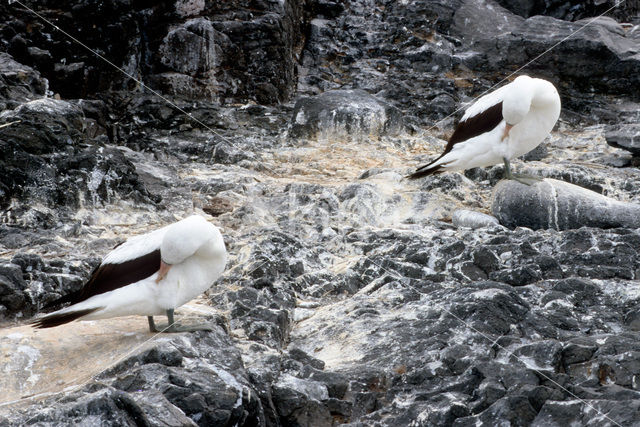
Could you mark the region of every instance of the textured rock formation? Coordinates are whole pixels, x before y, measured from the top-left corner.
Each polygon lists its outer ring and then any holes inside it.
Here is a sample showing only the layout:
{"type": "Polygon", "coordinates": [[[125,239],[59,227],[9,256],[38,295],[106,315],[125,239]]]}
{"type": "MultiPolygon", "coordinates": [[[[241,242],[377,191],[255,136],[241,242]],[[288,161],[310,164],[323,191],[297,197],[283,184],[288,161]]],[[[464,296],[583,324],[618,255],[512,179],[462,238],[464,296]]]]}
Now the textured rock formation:
{"type": "Polygon", "coordinates": [[[498,219],[493,216],[474,211],[459,209],[454,212],[452,216],[452,222],[455,226],[472,228],[474,229],[482,227],[495,226],[499,225],[498,219]]]}
{"type": "Polygon", "coordinates": [[[628,203],[617,201],[581,187],[561,181],[546,179],[529,187],[516,181],[502,181],[495,187],[492,204],[492,212],[499,220],[501,224],[510,227],[528,227],[533,229],[548,228],[563,230],[579,228],[584,226],[604,228],[615,228],[619,227],[640,228],[640,204],[628,203]]]}
{"type": "MultiPolygon", "coordinates": [[[[277,2],[269,1],[249,4],[243,1],[220,2],[181,1],[153,4],[105,1],[96,6],[93,2],[81,1],[70,7],[65,3],[46,1],[26,4],[40,11],[46,8],[45,17],[126,71],[129,75],[166,94],[198,99],[221,100],[255,100],[262,103],[274,103],[289,99],[295,86],[295,62],[304,42],[304,11],[301,3],[294,1],[277,2]]],[[[16,19],[6,20],[0,26],[3,47],[19,62],[37,68],[50,81],[50,89],[66,98],[91,96],[106,89],[140,89],[138,83],[111,67],[106,67],[102,59],[76,44],[28,11],[16,6],[6,6],[4,10],[16,19]]]]}
{"type": "Polygon", "coordinates": [[[496,0],[500,5],[521,16],[526,18],[537,15],[544,15],[566,20],[573,21],[598,16],[609,11],[606,16],[612,16],[621,22],[629,22],[637,15],[640,10],[640,5],[633,2],[626,2],[620,3],[613,0],[593,0],[581,1],[573,0],[569,1],[561,0],[536,0],[532,1],[514,0],[496,0]]]}
{"type": "Polygon", "coordinates": [[[0,121],[8,123],[0,131],[0,204],[10,221],[32,227],[37,226],[51,227],[56,224],[66,207],[76,210],[83,206],[110,203],[123,196],[129,199],[149,202],[154,199],[139,180],[133,165],[117,148],[105,145],[106,140],[105,131],[96,120],[84,117],[83,105],[90,111],[96,104],[84,103],[73,104],[69,102],[47,98],[42,98],[24,103],[12,110],[6,110],[0,113],[0,121]],[[29,204],[21,204],[19,200],[29,200],[29,204]]]}
{"type": "Polygon", "coordinates": [[[316,138],[324,140],[349,140],[355,138],[377,138],[383,135],[395,135],[401,132],[403,127],[402,117],[398,109],[384,102],[361,90],[336,90],[326,92],[318,96],[299,99],[295,104],[289,133],[292,138],[316,138]]]}
{"type": "Polygon", "coordinates": [[[635,156],[640,156],[640,125],[636,124],[623,124],[618,126],[612,126],[608,128],[605,134],[606,141],[609,145],[629,151],[635,156]]]}
{"type": "MultiPolygon", "coordinates": [[[[606,144],[607,125],[630,125],[637,121],[637,28],[621,23],[634,21],[631,1],[583,31],[575,31],[610,2],[584,2],[576,9],[562,9],[567,2],[545,1],[544,17],[519,16],[491,1],[229,1],[178,0],[174,2],[41,2],[28,4],[138,78],[169,96],[180,110],[144,90],[15,4],[0,4],[0,126],[1,168],[0,275],[1,361],[0,425],[18,426],[34,424],[171,425],[434,425],[521,424],[633,425],[638,423],[640,229],[587,227],[564,230],[498,227],[489,215],[494,187],[504,175],[502,166],[447,173],[417,181],[402,179],[411,169],[442,152],[459,108],[568,34],[574,35],[526,70],[558,82],[564,106],[560,122],[542,149],[513,164],[517,171],[565,181],[630,204],[640,204],[640,173],[627,152],[606,144]],[[198,303],[181,308],[177,315],[211,323],[213,332],[152,337],[143,317],[120,318],[35,331],[21,325],[49,301],[80,287],[102,256],[124,239],[202,210],[222,229],[231,258],[224,276],[198,303]],[[375,101],[375,109],[359,108],[340,129],[344,143],[330,144],[316,137],[327,130],[325,121],[298,141],[289,137],[299,111],[294,104],[331,97],[334,90],[375,101]],[[385,135],[381,122],[405,131],[385,135]]],[[[577,201],[574,221],[590,217],[577,201]]],[[[514,11],[516,2],[500,1],[514,11]]]]}
{"type": "Polygon", "coordinates": [[[584,91],[593,88],[623,94],[640,86],[640,79],[628,71],[638,65],[638,43],[636,38],[628,35],[618,23],[610,18],[601,18],[578,32],[589,21],[572,23],[546,16],[536,16],[524,19],[498,6],[487,7],[483,1],[469,0],[455,14],[452,32],[461,38],[469,50],[462,63],[475,70],[496,71],[526,64],[556,43],[574,33],[574,35],[527,67],[530,73],[538,73],[551,78],[549,71],[553,69],[553,75],[563,77],[554,81],[562,88],[572,87],[584,91]],[[588,70],[588,64],[601,63],[599,70],[588,70]]]}

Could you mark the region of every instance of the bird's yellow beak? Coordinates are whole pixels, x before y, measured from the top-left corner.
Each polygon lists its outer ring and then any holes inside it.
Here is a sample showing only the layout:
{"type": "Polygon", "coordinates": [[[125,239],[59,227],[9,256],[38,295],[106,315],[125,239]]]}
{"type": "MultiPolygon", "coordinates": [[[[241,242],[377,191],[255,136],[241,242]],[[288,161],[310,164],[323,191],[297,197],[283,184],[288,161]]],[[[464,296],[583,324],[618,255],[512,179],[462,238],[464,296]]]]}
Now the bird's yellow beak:
{"type": "Polygon", "coordinates": [[[164,263],[161,259],[160,267],[158,271],[156,282],[157,283],[158,283],[165,278],[171,267],[171,266],[172,265],[164,263]]]}

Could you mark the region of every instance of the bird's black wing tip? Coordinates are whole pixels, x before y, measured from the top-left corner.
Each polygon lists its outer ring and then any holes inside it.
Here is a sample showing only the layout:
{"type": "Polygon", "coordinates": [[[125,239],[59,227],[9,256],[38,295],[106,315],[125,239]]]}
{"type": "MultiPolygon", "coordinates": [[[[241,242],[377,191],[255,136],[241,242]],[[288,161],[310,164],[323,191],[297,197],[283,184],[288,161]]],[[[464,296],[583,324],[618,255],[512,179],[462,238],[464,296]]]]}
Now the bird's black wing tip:
{"type": "Polygon", "coordinates": [[[62,313],[54,313],[29,321],[28,324],[34,328],[39,329],[55,327],[73,321],[91,313],[101,308],[102,307],[96,307],[87,309],[62,313]]]}
{"type": "Polygon", "coordinates": [[[433,175],[439,173],[442,169],[441,165],[433,166],[435,167],[430,167],[430,165],[426,165],[419,168],[413,173],[409,175],[405,176],[405,178],[411,180],[415,180],[429,175],[433,175]]]}

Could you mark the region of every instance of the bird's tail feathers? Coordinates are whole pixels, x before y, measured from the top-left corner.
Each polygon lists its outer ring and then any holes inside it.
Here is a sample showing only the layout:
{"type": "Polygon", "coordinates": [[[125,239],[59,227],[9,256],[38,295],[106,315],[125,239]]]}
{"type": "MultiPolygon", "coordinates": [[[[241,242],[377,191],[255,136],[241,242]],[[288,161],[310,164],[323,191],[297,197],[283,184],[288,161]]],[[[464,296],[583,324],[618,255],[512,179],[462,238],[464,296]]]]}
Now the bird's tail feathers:
{"type": "Polygon", "coordinates": [[[434,174],[442,172],[443,164],[432,165],[438,160],[434,160],[434,161],[428,164],[418,168],[415,172],[405,177],[412,180],[420,178],[425,176],[434,174]]]}
{"type": "Polygon", "coordinates": [[[81,310],[69,311],[60,313],[56,312],[33,320],[29,323],[35,328],[46,328],[55,327],[72,321],[80,318],[102,308],[103,307],[95,307],[81,310]]]}

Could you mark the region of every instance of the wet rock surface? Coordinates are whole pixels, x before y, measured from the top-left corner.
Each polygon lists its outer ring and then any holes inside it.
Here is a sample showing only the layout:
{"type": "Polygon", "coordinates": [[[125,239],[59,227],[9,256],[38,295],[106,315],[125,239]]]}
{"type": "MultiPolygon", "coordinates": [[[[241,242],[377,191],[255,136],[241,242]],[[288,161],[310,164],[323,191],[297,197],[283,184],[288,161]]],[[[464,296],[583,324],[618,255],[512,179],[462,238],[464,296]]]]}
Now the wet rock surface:
{"type": "MultiPolygon", "coordinates": [[[[0,2],[0,174],[0,318],[4,321],[0,342],[4,354],[0,424],[205,425],[469,425],[507,423],[518,425],[632,425],[640,421],[637,414],[640,342],[640,230],[634,222],[594,223],[591,207],[567,205],[556,226],[496,222],[491,213],[492,191],[515,195],[499,166],[408,181],[402,177],[443,150],[455,120],[451,114],[512,71],[576,30],[610,3],[588,2],[569,10],[558,2],[531,2],[538,10],[515,10],[521,2],[493,1],[211,2],[182,0],[157,5],[116,2],[62,4],[58,2],[27,3],[168,98],[173,106],[126,78],[19,7],[0,2]],[[212,324],[212,331],[152,338],[143,317],[76,323],[51,330],[34,331],[21,325],[49,302],[81,286],[100,259],[121,241],[195,212],[205,212],[222,229],[231,258],[223,277],[199,300],[207,309],[189,309],[189,315],[212,324]],[[337,128],[321,116],[360,100],[367,100],[337,128]],[[292,138],[301,110],[308,125],[292,138]],[[64,369],[47,369],[53,360],[65,360],[64,369]],[[319,99],[317,115],[305,114],[319,99]],[[504,26],[497,38],[495,21],[504,26]]],[[[640,204],[640,173],[626,151],[607,144],[613,125],[631,126],[637,118],[637,35],[633,8],[625,4],[536,61],[526,71],[557,83],[565,106],[559,124],[540,150],[513,164],[516,171],[564,181],[596,192],[588,200],[614,199],[616,207],[640,204]]],[[[519,201],[508,213],[546,214],[519,201]]]]}
{"type": "Polygon", "coordinates": [[[492,211],[502,225],[509,227],[527,227],[535,230],[542,228],[552,228],[560,230],[575,229],[584,226],[597,227],[605,229],[622,227],[635,228],[640,228],[640,204],[620,202],[579,186],[552,179],[547,179],[528,186],[516,181],[502,181],[495,187],[492,203],[492,211]]]}
{"type": "Polygon", "coordinates": [[[636,124],[624,124],[617,126],[612,126],[608,128],[605,134],[606,140],[609,145],[629,151],[636,157],[640,157],[640,125],[636,124]]]}
{"type": "Polygon", "coordinates": [[[404,129],[400,111],[394,107],[362,90],[332,90],[316,96],[302,98],[297,101],[294,107],[289,135],[294,138],[305,138],[331,140],[362,138],[375,138],[384,135],[397,135],[404,129]]]}

